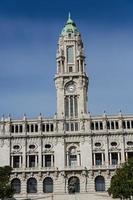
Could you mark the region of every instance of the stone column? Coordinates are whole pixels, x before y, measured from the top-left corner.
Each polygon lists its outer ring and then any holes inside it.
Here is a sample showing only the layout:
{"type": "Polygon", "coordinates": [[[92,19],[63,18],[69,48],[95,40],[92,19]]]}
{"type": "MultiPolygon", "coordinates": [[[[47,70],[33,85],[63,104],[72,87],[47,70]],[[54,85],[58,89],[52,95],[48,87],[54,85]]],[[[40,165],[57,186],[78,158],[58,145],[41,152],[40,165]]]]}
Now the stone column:
{"type": "Polygon", "coordinates": [[[105,164],[108,168],[109,164],[109,158],[108,145],[108,136],[105,136],[105,164]]]}
{"type": "Polygon", "coordinates": [[[94,167],[96,164],[96,157],[94,152],[93,154],[93,161],[94,167]]]}
{"type": "Polygon", "coordinates": [[[13,156],[11,156],[11,167],[13,167],[13,156]]]}
{"type": "Polygon", "coordinates": [[[53,155],[51,155],[51,167],[53,167],[53,155]]]}
{"type": "Polygon", "coordinates": [[[128,152],[124,153],[126,154],[126,162],[128,159],[128,152]]]}
{"type": "Polygon", "coordinates": [[[26,162],[28,168],[29,166],[29,155],[27,155],[27,164],[26,162]]]}
{"type": "Polygon", "coordinates": [[[19,168],[23,167],[22,166],[22,156],[20,154],[19,159],[19,168]]]}
{"type": "Polygon", "coordinates": [[[39,166],[38,165],[38,161],[37,163],[38,158],[37,160],[38,156],[39,155],[35,155],[35,167],[39,166]]]}
{"type": "Polygon", "coordinates": [[[67,159],[66,166],[69,166],[69,155],[67,151],[67,159]]]}
{"type": "Polygon", "coordinates": [[[110,157],[110,165],[112,165],[112,158],[111,153],[109,153],[110,157]]]}
{"type": "Polygon", "coordinates": [[[23,154],[22,152],[23,160],[23,164],[22,165],[23,169],[25,169],[27,164],[26,161],[26,157],[27,143],[27,139],[23,139],[23,154]]]}
{"type": "Polygon", "coordinates": [[[102,153],[102,165],[104,165],[104,153],[102,153]]]}
{"type": "Polygon", "coordinates": [[[43,167],[45,167],[45,155],[43,155],[43,167]]]}
{"type": "Polygon", "coordinates": [[[77,166],[80,166],[80,154],[78,154],[77,157],[77,166]]]}
{"type": "Polygon", "coordinates": [[[121,162],[124,163],[125,161],[125,138],[122,134],[121,139],[121,162]]]}
{"type": "Polygon", "coordinates": [[[40,137],[39,141],[39,145],[38,154],[38,166],[40,170],[42,166],[42,142],[40,137]]]}
{"type": "Polygon", "coordinates": [[[118,152],[118,164],[120,164],[120,152],[118,152]]]}

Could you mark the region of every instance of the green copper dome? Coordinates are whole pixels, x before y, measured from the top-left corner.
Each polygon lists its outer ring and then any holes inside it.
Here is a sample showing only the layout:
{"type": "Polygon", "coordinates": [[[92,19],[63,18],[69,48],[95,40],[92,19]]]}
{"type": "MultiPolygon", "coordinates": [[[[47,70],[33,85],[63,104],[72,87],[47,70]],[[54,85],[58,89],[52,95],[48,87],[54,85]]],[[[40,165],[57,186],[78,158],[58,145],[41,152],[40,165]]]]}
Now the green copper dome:
{"type": "Polygon", "coordinates": [[[77,28],[75,23],[74,22],[71,18],[70,16],[70,12],[68,18],[68,19],[64,27],[63,28],[62,32],[61,33],[62,37],[63,36],[69,33],[78,33],[79,32],[77,28]]]}

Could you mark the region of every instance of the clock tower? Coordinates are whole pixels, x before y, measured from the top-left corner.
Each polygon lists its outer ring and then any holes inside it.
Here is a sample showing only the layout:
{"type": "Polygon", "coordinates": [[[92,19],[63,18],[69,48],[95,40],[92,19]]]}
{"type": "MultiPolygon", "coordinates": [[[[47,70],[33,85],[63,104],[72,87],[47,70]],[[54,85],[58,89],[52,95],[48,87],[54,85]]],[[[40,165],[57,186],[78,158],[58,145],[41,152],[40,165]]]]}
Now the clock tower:
{"type": "Polygon", "coordinates": [[[74,22],[71,18],[69,13],[69,15],[68,19],[63,29],[59,38],[56,58],[57,62],[57,71],[55,77],[55,83],[57,94],[57,118],[60,119],[65,117],[66,119],[81,118],[81,117],[86,115],[87,113],[87,98],[88,82],[88,78],[85,72],[85,58],[83,48],[83,44],[80,33],[79,32],[74,22]]]}

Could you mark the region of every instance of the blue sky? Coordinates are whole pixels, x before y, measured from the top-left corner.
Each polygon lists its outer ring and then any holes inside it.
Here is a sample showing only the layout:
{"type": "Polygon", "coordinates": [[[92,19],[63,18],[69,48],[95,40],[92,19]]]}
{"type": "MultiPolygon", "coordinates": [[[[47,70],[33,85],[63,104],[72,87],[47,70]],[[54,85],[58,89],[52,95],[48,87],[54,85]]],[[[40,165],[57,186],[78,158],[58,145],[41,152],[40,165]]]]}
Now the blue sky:
{"type": "Polygon", "coordinates": [[[56,71],[56,62],[55,58],[57,41],[60,33],[67,19],[69,10],[72,17],[81,33],[84,44],[86,58],[87,70],[90,80],[88,96],[88,110],[94,115],[103,114],[104,110],[109,114],[118,114],[120,109],[125,114],[133,114],[133,94],[132,90],[133,82],[133,10],[133,0],[56,0],[52,1],[46,0],[0,0],[0,115],[10,113],[15,118],[21,118],[24,112],[29,117],[36,117],[41,112],[45,117],[53,116],[56,111],[56,93],[53,78],[56,71]]]}

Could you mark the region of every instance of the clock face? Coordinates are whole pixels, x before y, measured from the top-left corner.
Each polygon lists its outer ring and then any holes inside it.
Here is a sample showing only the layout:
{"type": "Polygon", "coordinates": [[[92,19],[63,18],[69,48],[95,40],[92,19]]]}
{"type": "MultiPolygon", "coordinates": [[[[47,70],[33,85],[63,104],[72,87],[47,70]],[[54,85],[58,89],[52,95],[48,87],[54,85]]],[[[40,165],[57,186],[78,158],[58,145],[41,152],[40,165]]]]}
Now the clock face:
{"type": "Polygon", "coordinates": [[[74,84],[70,84],[72,85],[68,85],[67,90],[67,91],[71,93],[75,91],[75,89],[76,89],[74,84]]]}

